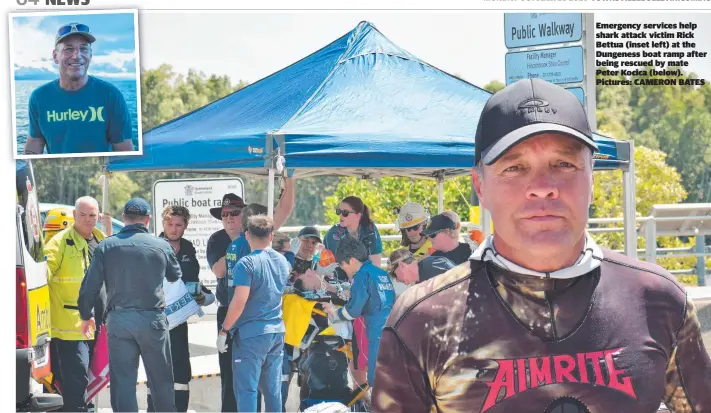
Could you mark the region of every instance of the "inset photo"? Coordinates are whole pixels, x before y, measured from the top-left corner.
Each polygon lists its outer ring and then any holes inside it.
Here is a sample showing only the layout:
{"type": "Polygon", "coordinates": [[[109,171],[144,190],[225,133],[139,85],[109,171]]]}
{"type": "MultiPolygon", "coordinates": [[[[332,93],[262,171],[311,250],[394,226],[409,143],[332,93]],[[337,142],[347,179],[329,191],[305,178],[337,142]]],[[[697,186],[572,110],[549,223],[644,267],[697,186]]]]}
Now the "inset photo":
{"type": "Polygon", "coordinates": [[[11,91],[14,137],[13,144],[15,159],[54,157],[142,155],[141,105],[138,22],[137,9],[75,12],[10,13],[9,21],[11,91]]]}

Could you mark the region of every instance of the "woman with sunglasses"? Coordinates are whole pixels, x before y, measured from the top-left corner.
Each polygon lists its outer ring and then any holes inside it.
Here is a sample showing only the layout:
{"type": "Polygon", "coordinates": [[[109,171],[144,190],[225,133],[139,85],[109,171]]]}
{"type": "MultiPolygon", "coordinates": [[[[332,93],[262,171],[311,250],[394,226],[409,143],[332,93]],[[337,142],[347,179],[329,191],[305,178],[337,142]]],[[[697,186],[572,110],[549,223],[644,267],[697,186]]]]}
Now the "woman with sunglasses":
{"type": "Polygon", "coordinates": [[[397,223],[402,235],[401,245],[408,248],[409,252],[411,252],[415,259],[421,259],[433,253],[431,241],[421,232],[425,229],[429,216],[424,207],[418,203],[406,202],[398,211],[397,223]]]}
{"type": "MultiPolygon", "coordinates": [[[[349,196],[343,199],[336,210],[336,213],[339,217],[339,223],[330,228],[324,239],[324,244],[325,248],[331,251],[337,251],[340,242],[350,236],[358,240],[365,246],[370,261],[380,267],[382,248],[382,243],[380,235],[375,223],[371,220],[369,208],[365,205],[361,199],[355,196],[349,196]]],[[[338,278],[343,278],[341,272],[337,271],[338,278]]]]}

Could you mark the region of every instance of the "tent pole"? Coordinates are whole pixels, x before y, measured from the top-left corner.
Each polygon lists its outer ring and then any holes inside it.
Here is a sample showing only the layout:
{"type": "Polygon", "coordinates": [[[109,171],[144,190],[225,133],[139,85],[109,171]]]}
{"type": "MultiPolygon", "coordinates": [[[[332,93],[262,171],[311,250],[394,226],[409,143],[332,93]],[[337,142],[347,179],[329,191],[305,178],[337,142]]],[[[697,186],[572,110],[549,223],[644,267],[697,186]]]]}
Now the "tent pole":
{"type": "Polygon", "coordinates": [[[275,171],[273,168],[269,168],[268,173],[268,194],[267,192],[268,198],[267,202],[268,212],[268,216],[273,218],[274,208],[274,183],[275,171]]]}
{"type": "Polygon", "coordinates": [[[109,205],[109,179],[110,173],[107,171],[105,171],[101,178],[102,194],[102,212],[106,212],[109,205]]]}
{"type": "Polygon", "coordinates": [[[627,168],[623,169],[623,200],[624,222],[625,243],[624,244],[625,254],[632,258],[637,258],[636,205],[635,171],[634,164],[634,145],[632,141],[629,141],[629,154],[630,160],[627,168]]]}

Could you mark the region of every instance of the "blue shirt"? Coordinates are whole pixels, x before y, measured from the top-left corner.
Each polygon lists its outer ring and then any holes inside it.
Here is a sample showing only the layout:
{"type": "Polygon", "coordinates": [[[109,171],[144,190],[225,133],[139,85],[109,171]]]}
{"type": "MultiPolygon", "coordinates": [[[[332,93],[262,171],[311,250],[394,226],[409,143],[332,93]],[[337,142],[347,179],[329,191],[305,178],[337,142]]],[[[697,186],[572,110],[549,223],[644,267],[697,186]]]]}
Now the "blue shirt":
{"type": "MultiPolygon", "coordinates": [[[[338,310],[339,318],[343,320],[352,320],[362,315],[366,320],[366,326],[369,330],[373,328],[381,330],[395,302],[395,294],[393,285],[388,273],[372,264],[371,260],[366,260],[361,267],[356,273],[353,278],[351,289],[351,296],[346,306],[338,310]],[[375,323],[368,324],[370,320],[375,320],[375,323]]],[[[367,334],[370,340],[371,335],[367,334]]]]}
{"type": "MultiPolygon", "coordinates": [[[[366,248],[368,256],[377,254],[381,254],[383,250],[381,238],[378,230],[375,224],[371,223],[367,227],[359,226],[358,239],[366,248]]],[[[324,238],[324,244],[326,248],[335,254],[341,240],[345,239],[349,234],[347,228],[341,226],[337,224],[331,227],[324,238]]]]}
{"type": "MultiPolygon", "coordinates": [[[[226,231],[223,229],[212,234],[208,241],[206,253],[206,258],[211,269],[222,257],[225,257],[226,251],[232,241],[226,231]]],[[[228,297],[227,276],[221,278],[217,278],[216,297],[219,307],[226,307],[228,304],[228,297]]]]}
{"type": "Polygon", "coordinates": [[[87,82],[80,90],[68,91],[61,88],[58,79],[43,85],[33,91],[29,101],[29,135],[34,138],[44,138],[48,154],[110,152],[113,144],[132,139],[131,115],[128,110],[123,96],[116,86],[94,77],[90,76],[87,82]]]}
{"type": "Polygon", "coordinates": [[[234,294],[233,276],[235,267],[240,260],[251,253],[251,249],[243,231],[241,232],[238,238],[231,242],[231,243],[227,249],[225,256],[227,272],[225,279],[226,279],[227,289],[227,306],[230,303],[234,294]]]}
{"type": "Polygon", "coordinates": [[[289,274],[289,265],[285,256],[269,248],[264,250],[256,250],[240,260],[233,271],[233,281],[235,286],[249,286],[250,290],[243,312],[231,329],[233,336],[237,330],[240,338],[248,338],[271,333],[285,333],[285,328],[282,315],[282,297],[289,274]]]}

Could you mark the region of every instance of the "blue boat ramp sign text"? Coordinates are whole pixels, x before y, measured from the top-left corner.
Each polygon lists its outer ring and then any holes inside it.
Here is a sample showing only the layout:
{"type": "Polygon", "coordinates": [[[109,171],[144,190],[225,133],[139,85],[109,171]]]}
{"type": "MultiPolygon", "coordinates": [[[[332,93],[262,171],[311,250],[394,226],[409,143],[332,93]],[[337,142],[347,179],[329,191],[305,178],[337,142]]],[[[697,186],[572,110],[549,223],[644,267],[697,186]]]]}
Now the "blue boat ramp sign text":
{"type": "Polygon", "coordinates": [[[582,40],[582,13],[505,13],[504,17],[505,33],[505,46],[510,49],[515,48],[576,42],[582,40]]]}

